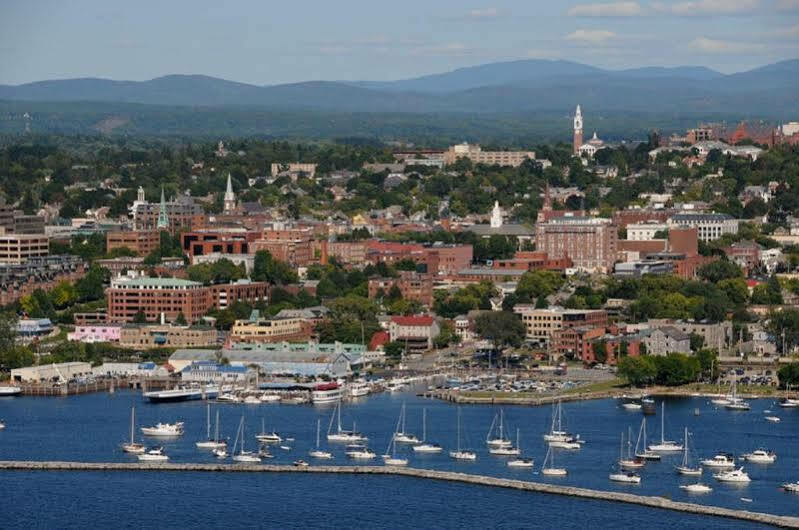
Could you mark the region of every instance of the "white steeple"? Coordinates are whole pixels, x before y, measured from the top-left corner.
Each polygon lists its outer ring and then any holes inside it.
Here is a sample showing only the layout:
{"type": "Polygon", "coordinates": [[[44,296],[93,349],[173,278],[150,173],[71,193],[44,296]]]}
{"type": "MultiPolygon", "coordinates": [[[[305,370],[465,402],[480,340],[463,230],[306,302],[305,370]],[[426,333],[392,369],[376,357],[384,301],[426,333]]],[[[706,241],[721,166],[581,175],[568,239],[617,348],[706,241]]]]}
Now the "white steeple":
{"type": "Polygon", "coordinates": [[[580,106],[578,103],[574,117],[574,130],[582,132],[583,126],[583,120],[580,106]]]}
{"type": "Polygon", "coordinates": [[[139,186],[138,190],[137,191],[137,201],[140,203],[146,203],[145,192],[142,186],[139,186]]]}
{"type": "Polygon", "coordinates": [[[227,180],[227,184],[226,191],[224,195],[223,204],[223,208],[225,213],[231,213],[235,210],[236,204],[236,198],[232,188],[232,182],[230,173],[228,173],[227,180]]]}
{"type": "Polygon", "coordinates": [[[502,211],[499,205],[498,201],[495,201],[490,221],[490,228],[498,228],[502,226],[503,222],[502,211]]]}

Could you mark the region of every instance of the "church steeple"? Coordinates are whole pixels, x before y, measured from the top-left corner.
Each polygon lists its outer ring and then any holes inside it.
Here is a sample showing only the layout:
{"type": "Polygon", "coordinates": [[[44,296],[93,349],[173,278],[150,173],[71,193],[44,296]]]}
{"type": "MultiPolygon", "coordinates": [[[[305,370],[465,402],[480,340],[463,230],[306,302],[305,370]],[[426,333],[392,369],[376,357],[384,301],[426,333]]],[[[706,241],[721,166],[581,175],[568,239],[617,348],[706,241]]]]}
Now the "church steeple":
{"type": "Polygon", "coordinates": [[[583,144],[583,120],[580,105],[578,104],[575,111],[574,120],[573,148],[574,155],[575,154],[579,153],[579,149],[583,144]]]}
{"type": "Polygon", "coordinates": [[[156,227],[159,229],[169,229],[169,223],[166,204],[164,191],[163,186],[161,190],[161,195],[159,209],[159,214],[156,227]]]}
{"type": "Polygon", "coordinates": [[[236,198],[232,186],[232,182],[230,173],[228,173],[226,191],[224,195],[223,204],[223,212],[229,214],[234,212],[236,208],[236,198]]]}

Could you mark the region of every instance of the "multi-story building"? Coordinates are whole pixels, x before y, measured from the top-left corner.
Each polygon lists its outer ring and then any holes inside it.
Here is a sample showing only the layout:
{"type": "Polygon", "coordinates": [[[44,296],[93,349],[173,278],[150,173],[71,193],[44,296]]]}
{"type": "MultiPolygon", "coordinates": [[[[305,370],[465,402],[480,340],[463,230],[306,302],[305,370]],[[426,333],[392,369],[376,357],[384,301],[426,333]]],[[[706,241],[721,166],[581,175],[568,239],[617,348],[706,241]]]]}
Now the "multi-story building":
{"type": "Polygon", "coordinates": [[[658,232],[664,233],[669,229],[668,224],[654,221],[640,223],[628,224],[626,229],[627,235],[627,240],[636,241],[645,241],[655,239],[658,232]]]}
{"type": "Polygon", "coordinates": [[[366,261],[375,264],[379,262],[384,262],[390,264],[405,260],[411,260],[424,267],[428,273],[434,276],[441,275],[450,275],[470,266],[473,256],[473,249],[471,245],[453,245],[437,244],[426,246],[419,244],[390,242],[375,240],[367,240],[365,244],[366,248],[366,261]]]}
{"type": "Polygon", "coordinates": [[[618,236],[616,227],[610,220],[601,218],[575,217],[562,217],[549,220],[544,223],[536,223],[536,246],[538,251],[546,252],[550,258],[569,258],[574,262],[574,266],[582,270],[605,272],[612,270],[616,257],[618,236]]]}
{"type": "Polygon", "coordinates": [[[181,312],[188,322],[195,322],[205,315],[211,308],[223,309],[239,300],[254,304],[268,298],[268,285],[263,282],[253,282],[242,280],[232,283],[205,286],[201,283],[175,278],[156,278],[140,277],[114,279],[106,292],[108,303],[108,321],[113,322],[132,322],[139,311],[143,312],[148,321],[154,321],[161,318],[162,313],[167,321],[174,321],[181,312]]]}
{"type": "Polygon", "coordinates": [[[184,251],[192,260],[197,256],[212,254],[250,254],[250,244],[258,238],[260,234],[241,228],[232,229],[204,229],[181,233],[181,244],[184,251]]]}
{"type": "Polygon", "coordinates": [[[761,249],[758,243],[751,241],[739,241],[721,249],[727,256],[729,260],[739,265],[747,271],[751,271],[759,265],[761,249]]]}
{"type": "Polygon", "coordinates": [[[554,331],[578,327],[601,328],[607,327],[607,313],[603,310],[566,309],[558,307],[538,309],[531,305],[518,305],[513,308],[515,313],[519,314],[526,329],[526,339],[542,347],[547,347],[551,345],[554,331]]]}
{"type": "Polygon", "coordinates": [[[160,247],[160,233],[155,230],[136,230],[132,231],[115,231],[106,233],[106,244],[108,253],[117,248],[128,248],[139,256],[146,256],[160,247]]]}
{"type": "Polygon", "coordinates": [[[303,173],[312,178],[315,176],[316,169],[317,165],[314,163],[301,163],[298,162],[294,163],[271,163],[271,174],[273,178],[283,173],[295,175],[303,173]]]}
{"type": "Polygon", "coordinates": [[[14,219],[13,232],[16,234],[45,234],[45,221],[43,217],[36,215],[27,215],[17,211],[14,215],[14,219]]]}
{"type": "Polygon", "coordinates": [[[143,189],[139,188],[137,199],[130,208],[135,230],[165,230],[174,235],[183,230],[191,230],[194,225],[202,225],[205,220],[205,215],[201,206],[195,202],[190,195],[179,195],[171,201],[166,201],[162,190],[161,203],[151,203],[146,200],[143,189]]]}
{"type": "Polygon", "coordinates": [[[44,235],[28,234],[2,234],[0,237],[0,263],[13,264],[20,264],[26,262],[29,258],[43,257],[49,255],[49,237],[44,235]]]}
{"type": "Polygon", "coordinates": [[[714,213],[681,213],[672,216],[666,222],[669,227],[695,227],[698,231],[698,238],[703,241],[712,241],[718,239],[723,235],[728,234],[737,234],[739,221],[728,214],[714,213]]]}
{"type": "Polygon", "coordinates": [[[651,319],[645,323],[651,329],[657,329],[667,327],[676,329],[689,336],[693,334],[703,337],[703,347],[711,348],[720,350],[730,345],[734,342],[732,322],[728,320],[717,323],[706,322],[702,321],[689,321],[665,319],[651,319]]]}
{"type": "Polygon", "coordinates": [[[145,348],[168,347],[186,348],[217,345],[218,333],[213,327],[200,325],[185,326],[167,325],[144,325],[128,324],[121,327],[119,338],[120,346],[131,348],[145,348]]]}
{"type": "Polygon", "coordinates": [[[453,164],[458,158],[465,158],[470,160],[476,164],[496,165],[518,167],[526,160],[535,160],[535,152],[529,151],[483,151],[479,145],[471,145],[467,143],[452,146],[444,153],[444,162],[447,164],[453,164]]]}
{"type": "Polygon", "coordinates": [[[282,223],[273,223],[271,227],[265,228],[260,238],[252,242],[252,251],[268,250],[276,260],[283,261],[295,266],[304,266],[310,264],[314,257],[314,228],[293,226],[282,223]]]}
{"type": "Polygon", "coordinates": [[[590,358],[593,354],[594,341],[605,335],[606,331],[604,327],[580,326],[560,329],[552,331],[551,342],[550,355],[556,357],[564,357],[573,359],[584,360],[590,358]]]}
{"type": "Polygon", "coordinates": [[[313,334],[313,326],[310,321],[300,318],[278,318],[264,319],[255,314],[248,319],[236,320],[231,329],[231,340],[235,342],[261,343],[288,342],[307,342],[313,334]]]}
{"type": "Polygon", "coordinates": [[[690,335],[672,326],[664,326],[664,327],[653,329],[648,331],[642,332],[642,341],[646,347],[647,354],[661,356],[673,353],[688,353],[691,351],[690,346],[690,335]]]}
{"type": "Polygon", "coordinates": [[[505,270],[520,270],[525,271],[546,270],[561,271],[574,266],[572,260],[567,257],[556,259],[550,259],[546,252],[532,251],[517,251],[512,259],[501,259],[493,261],[492,266],[494,269],[505,270]]]}
{"type": "Polygon", "coordinates": [[[367,250],[364,242],[335,242],[321,241],[320,246],[326,246],[326,250],[320,250],[320,254],[329,258],[335,258],[335,260],[343,265],[358,266],[365,264],[367,250]]]}
{"type": "Polygon", "coordinates": [[[399,290],[403,299],[416,301],[424,305],[429,306],[433,304],[433,284],[432,277],[428,274],[423,274],[410,271],[400,271],[399,276],[395,278],[373,278],[368,281],[368,294],[369,298],[375,298],[382,290],[383,296],[387,295],[395,285],[399,290]]]}
{"type": "Polygon", "coordinates": [[[134,256],[123,256],[125,257],[109,258],[95,260],[95,263],[104,268],[108,269],[112,277],[119,276],[129,271],[136,271],[140,272],[147,271],[154,269],[158,276],[180,276],[181,272],[185,274],[184,261],[182,257],[162,257],[160,264],[154,267],[144,264],[144,257],[134,256]]]}
{"type": "Polygon", "coordinates": [[[439,325],[433,317],[429,316],[395,316],[390,319],[388,330],[390,340],[401,342],[406,345],[407,352],[420,352],[428,350],[432,348],[434,339],[439,335],[440,331],[439,325]]]}

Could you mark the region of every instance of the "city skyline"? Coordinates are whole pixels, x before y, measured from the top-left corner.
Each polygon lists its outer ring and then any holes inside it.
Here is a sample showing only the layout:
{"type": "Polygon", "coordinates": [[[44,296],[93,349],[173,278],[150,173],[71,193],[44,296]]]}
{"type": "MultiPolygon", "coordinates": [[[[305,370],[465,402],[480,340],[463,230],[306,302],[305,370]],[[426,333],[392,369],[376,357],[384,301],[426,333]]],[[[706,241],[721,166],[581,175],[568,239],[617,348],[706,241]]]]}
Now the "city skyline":
{"type": "Polygon", "coordinates": [[[346,7],[302,4],[268,5],[255,2],[239,2],[235,9],[205,1],[160,5],[117,5],[87,0],[77,5],[58,2],[9,3],[0,26],[0,56],[5,66],[0,72],[1,84],[17,84],[48,79],[95,77],[123,80],[144,80],[170,74],[203,74],[252,84],[265,85],[314,80],[397,80],[493,62],[533,58],[570,60],[609,69],[661,66],[700,65],[728,74],[799,56],[799,3],[795,0],[708,0],[657,2],[605,2],[525,3],[512,0],[472,3],[439,2],[432,6],[415,0],[396,6],[350,1],[346,7]],[[95,14],[90,20],[82,15],[88,12],[95,14]]]}

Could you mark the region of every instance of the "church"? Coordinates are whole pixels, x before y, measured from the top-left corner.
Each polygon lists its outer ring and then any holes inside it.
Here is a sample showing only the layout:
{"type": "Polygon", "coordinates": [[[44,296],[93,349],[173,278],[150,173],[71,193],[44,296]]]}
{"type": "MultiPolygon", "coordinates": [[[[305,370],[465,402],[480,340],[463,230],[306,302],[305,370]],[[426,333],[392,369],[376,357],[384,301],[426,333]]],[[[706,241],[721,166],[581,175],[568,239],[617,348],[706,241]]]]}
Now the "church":
{"type": "Polygon", "coordinates": [[[588,142],[583,143],[583,119],[580,105],[578,104],[575,111],[574,120],[573,147],[573,154],[585,158],[592,158],[597,151],[605,147],[604,141],[599,138],[595,130],[592,137],[588,142]]]}

